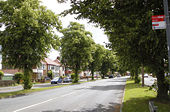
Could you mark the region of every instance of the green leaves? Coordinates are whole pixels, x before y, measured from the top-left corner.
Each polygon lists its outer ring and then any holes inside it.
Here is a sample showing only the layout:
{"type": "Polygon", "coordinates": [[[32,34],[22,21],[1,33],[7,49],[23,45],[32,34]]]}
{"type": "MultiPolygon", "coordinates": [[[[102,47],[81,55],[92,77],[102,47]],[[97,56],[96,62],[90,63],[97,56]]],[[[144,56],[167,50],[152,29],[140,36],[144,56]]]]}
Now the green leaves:
{"type": "Polygon", "coordinates": [[[46,54],[53,46],[56,50],[60,44],[59,39],[54,33],[53,30],[55,28],[58,30],[62,29],[61,28],[61,23],[58,18],[59,17],[52,12],[53,11],[48,10],[43,6],[41,6],[38,0],[9,0],[5,1],[0,1],[1,8],[0,9],[0,16],[1,16],[0,20],[1,24],[5,24],[5,29],[1,34],[0,38],[2,46],[2,54],[4,59],[4,63],[6,63],[14,67],[14,68],[25,69],[29,69],[31,70],[33,66],[36,66],[45,56],[46,58],[46,54]]]}
{"type": "Polygon", "coordinates": [[[94,42],[91,37],[91,33],[85,31],[84,25],[78,24],[80,23],[73,22],[72,21],[68,27],[68,28],[62,30],[63,35],[64,35],[61,40],[61,54],[63,63],[65,63],[70,67],[74,69],[76,69],[78,67],[79,70],[82,69],[87,66],[89,61],[92,61],[92,57],[91,53],[93,49],[92,45],[93,47],[94,42]]]}

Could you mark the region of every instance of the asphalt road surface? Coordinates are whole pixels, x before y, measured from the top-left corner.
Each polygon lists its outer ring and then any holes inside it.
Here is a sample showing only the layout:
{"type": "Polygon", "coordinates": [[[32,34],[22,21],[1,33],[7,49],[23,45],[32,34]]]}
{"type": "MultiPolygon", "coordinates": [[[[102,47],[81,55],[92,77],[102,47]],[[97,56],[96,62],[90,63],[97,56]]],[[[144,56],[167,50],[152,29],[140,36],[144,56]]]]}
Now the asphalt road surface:
{"type": "Polygon", "coordinates": [[[37,92],[13,98],[1,99],[0,102],[0,112],[119,112],[120,106],[122,100],[126,79],[125,77],[119,77],[121,78],[107,79],[101,80],[75,85],[68,86],[60,88],[52,89],[40,92],[37,92]]]}

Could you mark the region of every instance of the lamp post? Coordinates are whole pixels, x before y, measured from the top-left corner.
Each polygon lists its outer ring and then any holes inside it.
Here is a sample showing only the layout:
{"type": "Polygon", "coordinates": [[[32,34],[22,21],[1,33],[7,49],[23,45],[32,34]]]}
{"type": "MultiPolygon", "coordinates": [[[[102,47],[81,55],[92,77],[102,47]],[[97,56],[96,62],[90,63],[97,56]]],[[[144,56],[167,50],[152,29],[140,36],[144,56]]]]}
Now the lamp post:
{"type": "Polygon", "coordinates": [[[169,72],[170,70],[170,24],[169,19],[168,6],[168,0],[163,0],[164,5],[164,9],[166,24],[166,32],[167,40],[168,54],[168,58],[169,68],[169,72]]]}

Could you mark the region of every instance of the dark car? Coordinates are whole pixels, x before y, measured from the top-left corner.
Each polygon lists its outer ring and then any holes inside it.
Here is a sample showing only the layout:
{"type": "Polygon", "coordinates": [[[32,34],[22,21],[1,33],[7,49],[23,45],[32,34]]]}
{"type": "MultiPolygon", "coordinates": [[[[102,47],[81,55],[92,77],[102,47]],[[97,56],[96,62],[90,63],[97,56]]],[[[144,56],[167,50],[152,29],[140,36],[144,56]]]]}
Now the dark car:
{"type": "Polygon", "coordinates": [[[114,76],[113,75],[109,75],[109,78],[114,78],[114,76]]]}
{"type": "Polygon", "coordinates": [[[55,84],[63,82],[62,81],[62,79],[58,77],[55,77],[55,78],[51,80],[51,84],[55,84]]]}
{"type": "Polygon", "coordinates": [[[66,77],[63,79],[63,83],[67,83],[72,82],[72,79],[68,77],[66,77]]]}

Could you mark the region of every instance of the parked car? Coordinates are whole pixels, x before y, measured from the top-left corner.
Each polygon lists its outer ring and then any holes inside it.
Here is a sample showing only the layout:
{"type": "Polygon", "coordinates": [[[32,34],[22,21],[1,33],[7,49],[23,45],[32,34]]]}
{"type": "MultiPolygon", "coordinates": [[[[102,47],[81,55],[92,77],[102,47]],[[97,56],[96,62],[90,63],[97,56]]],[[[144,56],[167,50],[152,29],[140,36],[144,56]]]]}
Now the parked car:
{"type": "Polygon", "coordinates": [[[121,77],[120,73],[119,75],[118,73],[117,77],[121,77]]]}
{"type": "Polygon", "coordinates": [[[109,78],[114,78],[114,76],[113,75],[109,75],[109,78]]]}
{"type": "Polygon", "coordinates": [[[148,78],[149,75],[148,74],[144,74],[144,77],[147,78],[148,78]]]}
{"type": "Polygon", "coordinates": [[[55,78],[51,80],[51,84],[55,84],[63,82],[62,81],[62,79],[58,77],[55,77],[55,78]]]}
{"type": "Polygon", "coordinates": [[[48,77],[45,77],[46,82],[47,81],[48,81],[52,80],[48,77]]]}
{"type": "Polygon", "coordinates": [[[72,82],[72,79],[68,77],[66,77],[63,79],[63,83],[67,83],[72,82]]]}

